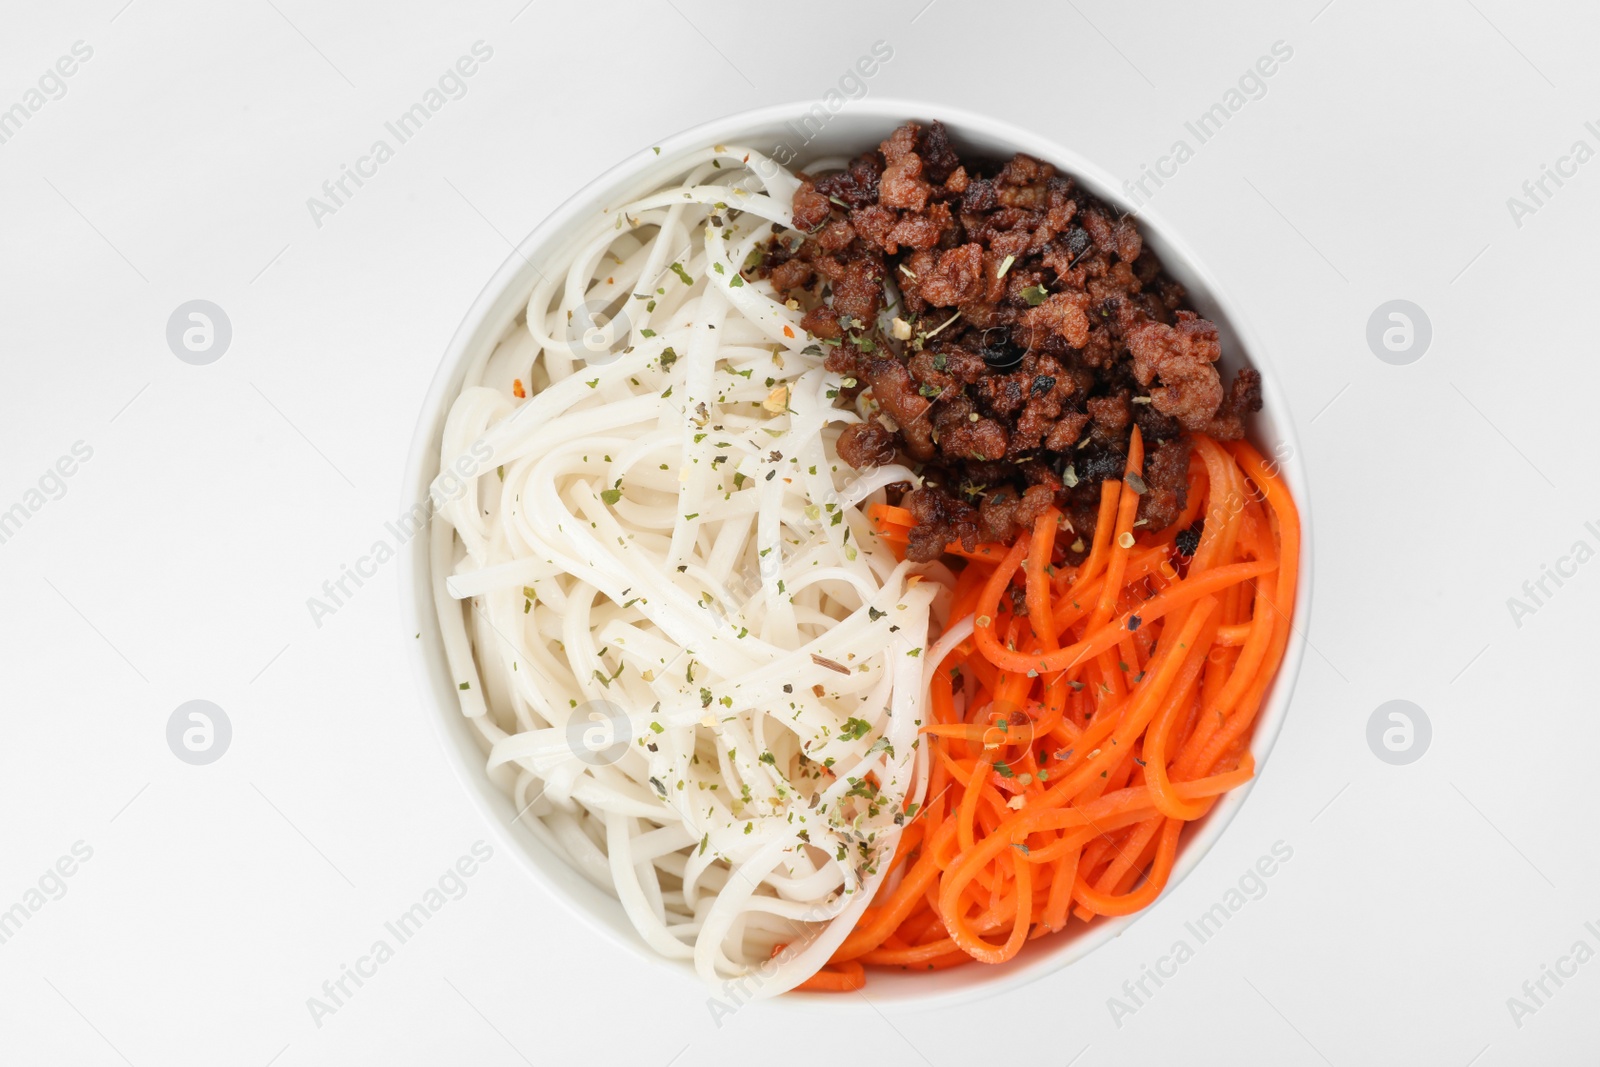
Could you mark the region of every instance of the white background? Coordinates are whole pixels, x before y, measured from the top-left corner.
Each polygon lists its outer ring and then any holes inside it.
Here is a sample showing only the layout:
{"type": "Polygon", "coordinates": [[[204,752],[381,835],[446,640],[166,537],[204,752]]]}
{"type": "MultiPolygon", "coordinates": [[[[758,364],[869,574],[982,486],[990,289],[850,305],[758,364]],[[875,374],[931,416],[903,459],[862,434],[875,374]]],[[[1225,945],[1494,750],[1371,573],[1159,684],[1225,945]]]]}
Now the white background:
{"type": "Polygon", "coordinates": [[[1107,1063],[1162,1057],[1200,1063],[1592,1063],[1600,963],[1587,963],[1518,1027],[1506,1002],[1600,922],[1591,757],[1600,738],[1590,684],[1600,566],[1584,566],[1518,627],[1506,602],[1600,523],[1591,428],[1599,374],[1591,329],[1600,163],[1590,163],[1517,227],[1505,202],[1600,119],[1595,18],[1571,6],[1491,0],[1180,3],[961,4],[953,0],[726,6],[699,0],[574,5],[544,0],[316,4],[303,0],[77,0],[9,7],[0,41],[0,109],[81,39],[94,55],[0,151],[0,511],[13,505],[79,440],[94,454],[0,549],[6,725],[0,760],[0,909],[11,906],[80,839],[94,854],[0,951],[0,1062],[86,1064],[754,1063],[1107,1063]],[[1161,212],[1231,289],[1273,359],[1310,467],[1316,542],[1311,644],[1285,728],[1246,807],[1202,865],[1119,940],[1020,993],[934,1014],[852,1005],[745,1010],[716,1026],[701,988],[646,968],[577,922],[501,855],[319,1029],[305,1004],[486,831],[453,776],[413,689],[392,564],[318,629],[305,602],[384,533],[425,388],[460,317],[509,248],[561,200],[623,156],[693,123],[762,103],[819,97],[878,39],[895,49],[869,91],[986,111],[1071,146],[1118,175],[1136,175],[1280,39],[1294,56],[1157,195],[1161,212]],[[456,99],[320,229],[305,203],[480,38],[495,52],[456,99]],[[1280,839],[1294,858],[1137,1012],[1114,1023],[1109,1000],[1280,839]],[[206,768],[179,762],[164,738],[172,710],[195,697],[216,701],[233,721],[232,748],[206,768]],[[194,297],[222,305],[235,333],[223,359],[199,368],[176,360],[164,337],[169,313],[194,297]],[[1380,363],[1364,340],[1368,315],[1394,297],[1415,301],[1433,322],[1432,347],[1409,367],[1380,363]],[[1418,703],[1434,725],[1431,749],[1411,766],[1385,765],[1365,741],[1372,710],[1397,697],[1418,703]]]}

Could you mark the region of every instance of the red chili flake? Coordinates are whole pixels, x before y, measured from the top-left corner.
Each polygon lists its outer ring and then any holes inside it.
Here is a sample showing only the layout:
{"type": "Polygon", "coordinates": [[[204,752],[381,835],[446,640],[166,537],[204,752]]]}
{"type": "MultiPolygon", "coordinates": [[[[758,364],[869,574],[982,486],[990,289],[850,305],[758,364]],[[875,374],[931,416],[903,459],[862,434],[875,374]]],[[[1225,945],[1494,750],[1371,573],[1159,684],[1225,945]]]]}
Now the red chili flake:
{"type": "Polygon", "coordinates": [[[516,398],[526,398],[526,392],[521,379],[515,379],[513,383],[513,393],[516,398]]]}
{"type": "Polygon", "coordinates": [[[795,334],[790,326],[786,325],[783,328],[784,335],[789,338],[794,338],[795,334]]]}

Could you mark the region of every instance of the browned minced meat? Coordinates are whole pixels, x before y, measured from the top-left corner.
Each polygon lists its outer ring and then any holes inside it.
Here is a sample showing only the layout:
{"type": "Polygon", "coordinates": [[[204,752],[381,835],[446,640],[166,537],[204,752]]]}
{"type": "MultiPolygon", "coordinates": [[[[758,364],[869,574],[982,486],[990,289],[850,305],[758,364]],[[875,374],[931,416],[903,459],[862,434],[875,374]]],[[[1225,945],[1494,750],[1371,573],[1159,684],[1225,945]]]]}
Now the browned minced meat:
{"type": "Polygon", "coordinates": [[[1243,369],[1226,388],[1216,367],[1222,347],[1216,327],[1188,308],[1184,289],[1168,277],[1134,225],[1047,164],[1020,154],[1003,163],[959,157],[942,124],[906,123],[844,170],[815,180],[804,176],[793,200],[794,230],[779,231],[752,272],[805,310],[802,325],[827,353],[827,366],[845,377],[841,406],[869,390],[873,417],[840,435],[840,457],[857,468],[907,461],[925,480],[901,501],[914,515],[909,558],[935,559],[950,541],[1011,540],[1054,504],[1071,525],[1059,538],[1065,558],[1078,560],[1093,537],[1102,480],[1122,477],[1131,429],[1137,424],[1145,447],[1140,529],[1168,528],[1184,510],[1192,432],[1228,441],[1243,436],[1246,418],[1261,407],[1260,375],[1243,369]],[[888,278],[900,295],[894,316],[910,326],[911,340],[896,339],[879,324],[892,299],[888,278]]]}
{"type": "Polygon", "coordinates": [[[837,452],[845,462],[858,469],[885,465],[894,461],[896,454],[896,439],[894,434],[877,421],[868,421],[847,426],[838,439],[837,452]]]}

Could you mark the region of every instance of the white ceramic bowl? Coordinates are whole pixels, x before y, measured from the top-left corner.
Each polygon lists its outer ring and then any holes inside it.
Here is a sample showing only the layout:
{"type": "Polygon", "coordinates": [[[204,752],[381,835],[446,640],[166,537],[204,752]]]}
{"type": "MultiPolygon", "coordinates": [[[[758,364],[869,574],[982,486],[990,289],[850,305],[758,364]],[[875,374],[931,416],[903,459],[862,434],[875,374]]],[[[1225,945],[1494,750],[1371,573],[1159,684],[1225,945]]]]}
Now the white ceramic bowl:
{"type": "MultiPolygon", "coordinates": [[[[572,237],[577,226],[601,210],[644,194],[658,184],[662,166],[684,153],[713,144],[745,144],[784,159],[780,146],[788,146],[796,170],[812,159],[857,154],[875,145],[905,119],[943,120],[960,150],[1005,159],[1018,150],[1052,163],[1109,203],[1130,210],[1115,178],[1079,154],[1016,127],[971,112],[910,101],[870,98],[848,102],[807,143],[799,120],[818,105],[809,101],[746,111],[702,125],[640,150],[582,188],[525,238],[489,280],[453,336],[423,404],[406,469],[401,508],[424,499],[438,465],[442,426],[469,362],[503,336],[527,302],[539,263],[572,237]]],[[[687,966],[660,960],[637,937],[617,901],[593,887],[519,825],[512,801],[488,780],[483,753],[462,714],[443,650],[430,591],[428,536],[418,534],[403,549],[401,629],[415,654],[424,710],[439,732],[447,757],[500,845],[548,893],[660,970],[663,981],[699,982],[687,966]]],[[[1252,748],[1260,772],[1285,717],[1305,646],[1305,622],[1310,608],[1311,530],[1308,490],[1302,456],[1270,361],[1215,277],[1154,211],[1139,214],[1141,233],[1171,276],[1187,287],[1194,307],[1220,329],[1226,374],[1247,363],[1263,373],[1265,404],[1249,435],[1264,454],[1277,456],[1299,507],[1304,531],[1296,619],[1285,657],[1256,722],[1252,748]]],[[[867,988],[872,1000],[920,1007],[1008,991],[1062,967],[1112,940],[1140,916],[1104,920],[1028,944],[1019,957],[998,968],[976,964],[931,974],[873,971],[867,988]]],[[[1248,795],[1248,785],[1225,795],[1205,818],[1185,832],[1169,888],[1195,867],[1228,825],[1248,795]]],[[[781,999],[810,1005],[859,1003],[859,999],[793,993],[781,999]]]]}

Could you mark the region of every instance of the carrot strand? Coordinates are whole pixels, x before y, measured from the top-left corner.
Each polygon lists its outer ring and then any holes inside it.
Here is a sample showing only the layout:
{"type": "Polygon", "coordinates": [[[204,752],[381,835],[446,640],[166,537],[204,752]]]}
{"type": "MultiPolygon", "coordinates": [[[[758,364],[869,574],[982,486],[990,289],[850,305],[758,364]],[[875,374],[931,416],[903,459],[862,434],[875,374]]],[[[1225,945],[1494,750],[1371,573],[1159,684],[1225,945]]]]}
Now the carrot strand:
{"type": "MultiPolygon", "coordinates": [[[[1134,427],[1122,478],[1104,480],[1090,546],[1055,507],[1048,508],[1010,544],[950,545],[945,560],[957,571],[946,626],[971,617],[972,637],[950,651],[932,673],[921,743],[928,746],[927,806],[907,819],[878,894],[824,968],[798,988],[830,992],[860,989],[872,967],[935,971],[971,962],[1002,963],[1077,918],[1129,915],[1147,907],[1165,892],[1188,824],[1207,816],[1219,797],[1251,780],[1256,768],[1248,748],[1251,728],[1282,663],[1293,626],[1301,536],[1299,515],[1280,473],[1251,445],[1194,434],[1178,520],[1155,534],[1141,529],[1145,442],[1134,427]],[[1201,521],[1199,541],[1181,554],[1178,535],[1201,521]]],[[[915,517],[907,509],[870,505],[868,515],[891,546],[906,546],[915,517]]]]}

